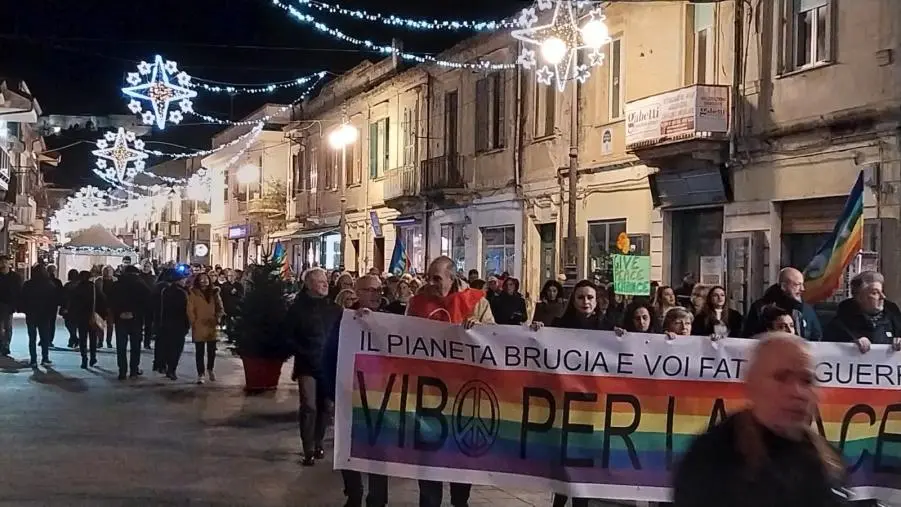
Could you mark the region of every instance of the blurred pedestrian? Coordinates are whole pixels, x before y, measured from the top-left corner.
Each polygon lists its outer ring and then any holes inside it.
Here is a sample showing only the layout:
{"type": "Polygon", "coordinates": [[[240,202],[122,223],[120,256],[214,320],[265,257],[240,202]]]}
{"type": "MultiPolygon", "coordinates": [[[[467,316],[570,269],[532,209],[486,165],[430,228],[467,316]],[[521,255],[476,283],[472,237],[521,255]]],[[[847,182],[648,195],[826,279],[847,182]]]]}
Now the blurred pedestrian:
{"type": "Polygon", "coordinates": [[[10,352],[10,346],[13,334],[13,315],[19,305],[23,281],[21,277],[18,273],[11,269],[11,261],[9,256],[5,255],[0,255],[0,356],[9,356],[10,352]]]}
{"type": "Polygon", "coordinates": [[[70,308],[72,304],[72,299],[74,295],[74,290],[78,283],[78,279],[79,273],[77,269],[70,269],[67,274],[67,281],[63,288],[63,301],[60,312],[63,317],[64,323],[69,335],[67,347],[73,349],[78,347],[78,335],[77,327],[74,320],[70,315],[70,308]]]}
{"type": "Polygon", "coordinates": [[[163,284],[160,295],[159,322],[159,336],[157,346],[161,353],[161,368],[165,368],[166,376],[172,380],[177,380],[177,367],[184,349],[185,337],[190,329],[190,324],[188,308],[188,274],[184,271],[173,268],[169,268],[167,278],[171,279],[171,283],[163,284]]]}
{"type": "Polygon", "coordinates": [[[37,345],[40,344],[41,354],[41,365],[52,365],[49,355],[51,333],[50,328],[54,326],[57,313],[61,303],[61,295],[59,289],[50,277],[46,267],[39,263],[32,267],[30,279],[23,284],[20,300],[20,310],[25,314],[31,367],[37,368],[37,345]]]}
{"type": "Polygon", "coordinates": [[[204,272],[194,276],[193,285],[188,296],[187,313],[191,328],[192,340],[195,346],[195,356],[197,372],[197,383],[202,385],[207,377],[211,382],[217,381],[214,370],[215,362],[216,348],[218,337],[218,324],[223,313],[223,305],[218,288],[213,285],[210,276],[204,272]]]}
{"type": "Polygon", "coordinates": [[[128,376],[135,378],[143,374],[140,365],[145,317],[150,301],[151,290],[141,278],[141,274],[137,267],[130,265],[123,267],[119,278],[111,286],[107,294],[111,313],[114,319],[116,331],[116,349],[119,380],[125,380],[128,376]]]}

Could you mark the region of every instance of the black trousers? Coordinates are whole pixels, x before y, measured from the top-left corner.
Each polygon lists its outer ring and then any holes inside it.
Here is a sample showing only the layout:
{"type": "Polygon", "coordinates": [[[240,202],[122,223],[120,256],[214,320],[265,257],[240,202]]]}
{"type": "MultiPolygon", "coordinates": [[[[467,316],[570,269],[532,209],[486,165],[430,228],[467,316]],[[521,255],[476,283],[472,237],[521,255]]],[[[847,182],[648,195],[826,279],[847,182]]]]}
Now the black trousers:
{"type": "Polygon", "coordinates": [[[38,337],[41,350],[41,356],[42,360],[49,359],[49,349],[52,338],[51,334],[51,330],[55,322],[51,322],[47,317],[26,316],[26,324],[28,336],[28,343],[31,362],[37,363],[37,353],[38,337]]]}
{"type": "MultiPolygon", "coordinates": [[[[373,474],[368,474],[369,491],[365,503],[366,507],[386,507],[388,503],[388,476],[373,474]]],[[[347,504],[354,507],[363,505],[364,490],[362,476],[360,472],[345,470],[341,471],[344,487],[344,493],[348,500],[347,504]]]]}
{"type": "Polygon", "coordinates": [[[88,359],[88,348],[90,351],[90,360],[95,362],[96,358],[97,346],[98,342],[97,338],[98,336],[102,338],[102,334],[100,332],[91,329],[88,321],[80,322],[80,321],[76,323],[79,346],[83,364],[86,363],[88,359]]]}
{"type": "Polygon", "coordinates": [[[217,345],[216,341],[210,341],[206,342],[195,342],[195,359],[197,372],[198,376],[204,375],[204,373],[213,371],[215,362],[216,346],[217,345]]]}
{"type": "MultiPolygon", "coordinates": [[[[554,494],[553,501],[553,507],[565,507],[569,497],[565,495],[559,494],[554,494]]],[[[589,499],[583,498],[572,498],[572,507],[588,507],[589,499]]]]}
{"type": "Polygon", "coordinates": [[[188,331],[184,330],[161,329],[157,339],[157,347],[160,351],[161,368],[165,368],[167,374],[175,374],[185,345],[185,337],[188,331]]]}
{"type": "MultiPolygon", "coordinates": [[[[441,507],[443,496],[443,483],[431,481],[427,481],[419,480],[419,507],[441,507]]],[[[467,507],[469,500],[472,486],[470,484],[450,483],[451,506],[456,507],[467,507]]]]}
{"type": "Polygon", "coordinates": [[[143,343],[146,348],[149,348],[154,338],[153,335],[153,319],[152,315],[145,315],[143,321],[143,343]]]}
{"type": "Polygon", "coordinates": [[[77,347],[79,342],[78,339],[78,335],[77,326],[74,320],[66,316],[64,319],[65,326],[69,334],[68,345],[70,348],[77,347]]]}
{"type": "Polygon", "coordinates": [[[322,382],[311,376],[300,376],[298,380],[299,386],[299,410],[298,415],[299,429],[304,456],[313,456],[318,449],[323,449],[326,430],[330,419],[330,410],[328,397],[323,388],[322,382]]]}
{"type": "Polygon", "coordinates": [[[140,371],[141,349],[141,320],[133,318],[131,319],[117,319],[115,325],[117,361],[120,375],[132,374],[136,374],[140,371]]]}
{"type": "Polygon", "coordinates": [[[56,325],[57,317],[55,313],[53,316],[49,316],[48,319],[47,324],[49,332],[49,339],[48,346],[54,346],[54,341],[56,329],[56,325]]]}
{"type": "Polygon", "coordinates": [[[108,347],[112,346],[112,341],[114,333],[116,319],[108,318],[106,320],[106,342],[108,347]]]}

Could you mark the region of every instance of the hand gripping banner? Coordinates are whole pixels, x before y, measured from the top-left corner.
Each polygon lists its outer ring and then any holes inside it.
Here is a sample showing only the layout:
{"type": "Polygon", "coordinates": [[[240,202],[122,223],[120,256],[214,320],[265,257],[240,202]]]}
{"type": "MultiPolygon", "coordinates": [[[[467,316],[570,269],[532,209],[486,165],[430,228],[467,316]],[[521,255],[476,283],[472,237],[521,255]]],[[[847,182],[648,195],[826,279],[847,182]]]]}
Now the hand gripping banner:
{"type": "MultiPolygon", "coordinates": [[[[663,335],[628,334],[620,338],[613,333],[545,328],[536,332],[520,326],[480,326],[466,332],[461,326],[382,313],[357,317],[347,311],[340,332],[336,402],[335,468],[418,479],[549,490],[581,497],[647,501],[668,501],[671,474],[693,437],[745,405],[742,379],[755,341],[729,338],[715,343],[699,336],[666,341],[663,335]]],[[[897,496],[901,481],[901,354],[879,346],[863,356],[853,344],[813,343],[817,380],[822,386],[814,427],[841,451],[850,467],[852,489],[860,498],[897,496]]]]}

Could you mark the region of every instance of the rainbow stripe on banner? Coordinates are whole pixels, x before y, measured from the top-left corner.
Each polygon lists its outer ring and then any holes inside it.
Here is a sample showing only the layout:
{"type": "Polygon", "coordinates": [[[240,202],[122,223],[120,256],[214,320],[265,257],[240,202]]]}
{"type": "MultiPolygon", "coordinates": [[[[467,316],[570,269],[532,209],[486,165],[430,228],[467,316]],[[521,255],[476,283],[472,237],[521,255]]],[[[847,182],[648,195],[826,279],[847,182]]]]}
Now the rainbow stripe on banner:
{"type": "Polygon", "coordinates": [[[860,172],[853,188],[847,199],[843,212],[826,242],[817,252],[804,271],[805,283],[804,301],[814,303],[828,299],[840,285],[845,270],[861,250],[863,239],[863,208],[864,204],[863,191],[863,172],[860,172]]]}
{"type": "MultiPolygon", "coordinates": [[[[667,342],[659,335],[637,335],[621,340],[612,333],[543,329],[536,334],[520,327],[492,326],[465,332],[458,326],[407,317],[374,314],[359,321],[348,315],[342,320],[336,431],[336,467],[419,479],[551,490],[584,497],[647,501],[667,501],[672,471],[694,436],[745,405],[741,378],[753,340],[728,339],[715,345],[707,339],[693,337],[667,342]]],[[[899,356],[878,352],[862,357],[852,345],[814,343],[818,378],[824,385],[815,427],[841,450],[851,466],[852,484],[863,497],[901,487],[901,366],[899,356]]]]}

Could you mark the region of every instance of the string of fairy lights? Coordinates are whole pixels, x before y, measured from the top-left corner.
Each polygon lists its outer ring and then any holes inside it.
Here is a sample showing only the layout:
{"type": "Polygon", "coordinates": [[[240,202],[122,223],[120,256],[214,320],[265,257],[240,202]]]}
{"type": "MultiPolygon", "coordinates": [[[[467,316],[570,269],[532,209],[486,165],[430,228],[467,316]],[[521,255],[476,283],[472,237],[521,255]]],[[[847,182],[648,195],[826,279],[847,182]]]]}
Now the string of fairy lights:
{"type": "MultiPolygon", "coordinates": [[[[133,71],[127,72],[122,92],[127,100],[127,107],[144,124],[159,130],[182,124],[188,116],[206,123],[239,128],[250,127],[247,132],[214,148],[174,152],[152,149],[134,133],[122,128],[104,133],[92,153],[96,158],[95,175],[110,186],[106,190],[91,185],[80,189],[51,217],[50,227],[62,237],[94,225],[110,227],[147,219],[176,197],[209,202],[212,196],[213,171],[202,167],[186,178],[157,174],[148,165],[150,160],[163,159],[174,160],[205,157],[226,150],[233,150],[232,156],[215,169],[223,172],[238,163],[252,147],[269,121],[281,117],[317,89],[329,72],[323,71],[283,81],[255,84],[224,83],[188,74],[174,61],[157,54],[151,61],[141,61],[133,71]],[[266,95],[297,88],[300,93],[296,100],[268,111],[265,116],[239,122],[195,109],[195,103],[208,95],[266,95]],[[154,184],[145,184],[135,180],[140,176],[154,184]]],[[[514,16],[501,20],[433,19],[415,18],[351,8],[322,0],[268,0],[272,5],[300,24],[362,50],[394,56],[410,63],[481,72],[502,71],[516,67],[533,70],[537,82],[562,91],[572,81],[585,82],[590,76],[591,68],[604,64],[603,48],[611,41],[599,2],[588,0],[537,0],[514,16]],[[399,47],[352,35],[321,20],[319,15],[413,31],[444,31],[485,33],[505,31],[519,43],[520,51],[514,62],[483,59],[456,61],[433,55],[408,52],[399,47]]]]}

